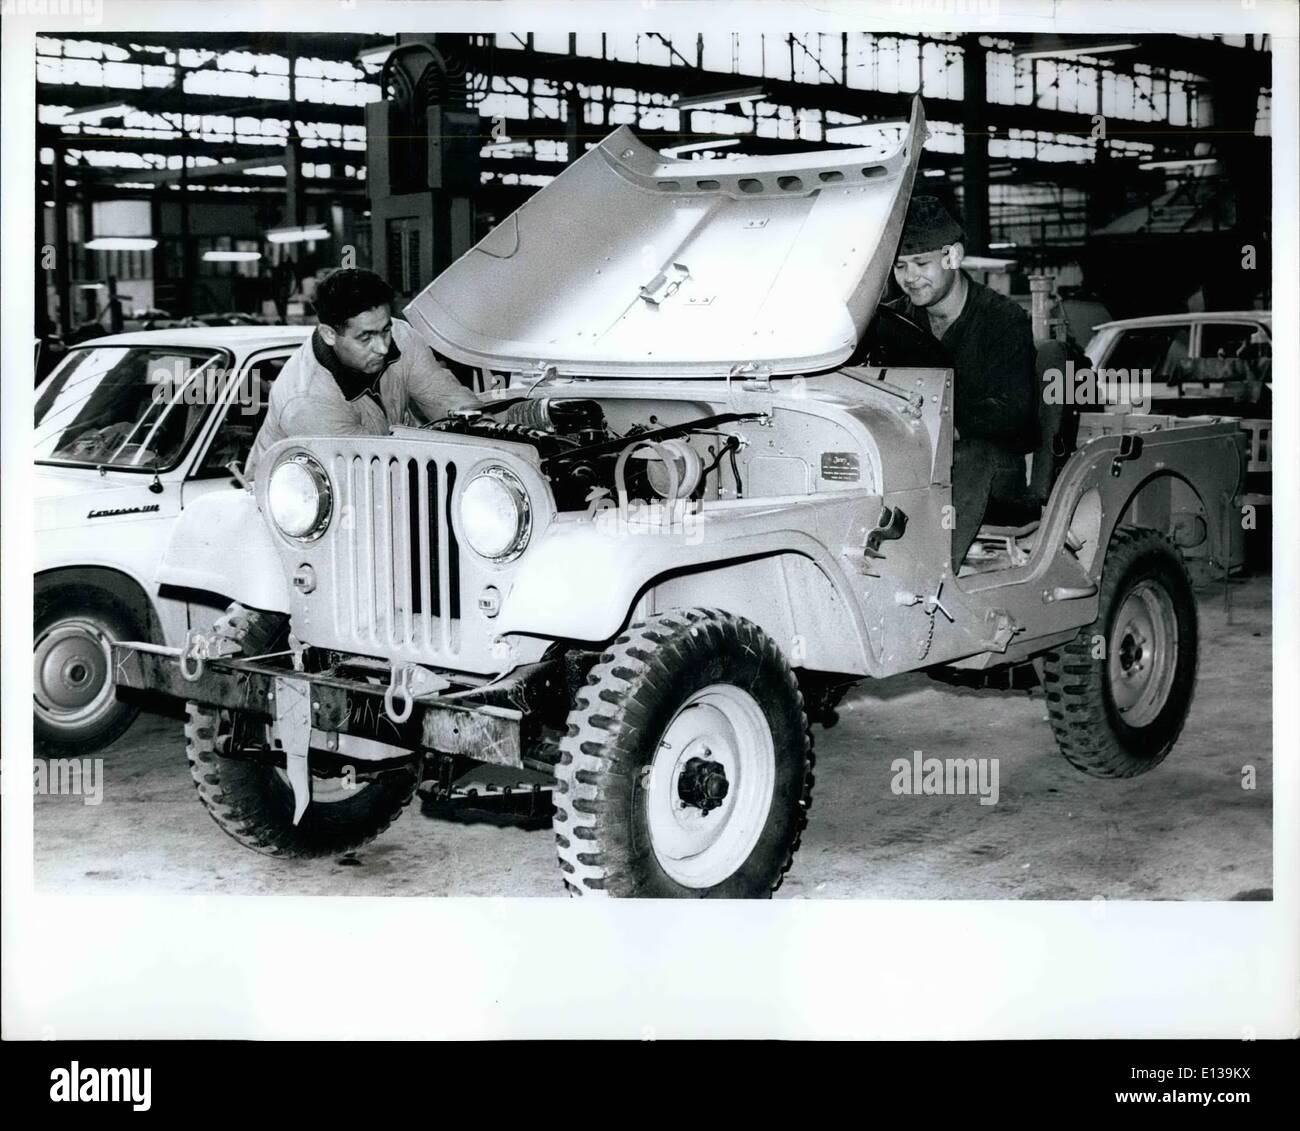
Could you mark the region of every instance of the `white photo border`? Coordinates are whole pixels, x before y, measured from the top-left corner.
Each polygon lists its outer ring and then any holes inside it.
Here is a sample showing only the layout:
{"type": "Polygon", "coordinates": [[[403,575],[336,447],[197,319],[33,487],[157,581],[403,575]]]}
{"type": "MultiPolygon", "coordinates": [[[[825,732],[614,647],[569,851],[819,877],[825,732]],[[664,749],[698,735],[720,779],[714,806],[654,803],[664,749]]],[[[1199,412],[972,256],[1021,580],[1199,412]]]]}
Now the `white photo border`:
{"type": "MultiPolygon", "coordinates": [[[[1298,1034],[1298,775],[1300,612],[1295,547],[1300,381],[1277,383],[1274,500],[1279,551],[1274,556],[1274,897],[1271,902],[1201,903],[1087,902],[821,901],[650,903],[563,900],[51,895],[33,889],[33,811],[30,788],[2,791],[2,1027],[6,1038],[309,1038],[782,1037],[786,1038],[1289,1037],[1298,1034]],[[384,988],[404,968],[400,995],[384,988]]],[[[453,31],[591,30],[638,23],[647,30],[1014,30],[1050,33],[1271,32],[1274,73],[1272,104],[1275,368],[1284,375],[1300,373],[1297,219],[1297,8],[1288,0],[1169,3],[975,0],[891,0],[879,3],[407,3],[349,0],[214,4],[126,0],[3,0],[3,194],[3,450],[3,780],[31,782],[30,648],[33,510],[29,453],[34,271],[35,31],[70,31],[98,12],[97,29],[453,31]]]]}

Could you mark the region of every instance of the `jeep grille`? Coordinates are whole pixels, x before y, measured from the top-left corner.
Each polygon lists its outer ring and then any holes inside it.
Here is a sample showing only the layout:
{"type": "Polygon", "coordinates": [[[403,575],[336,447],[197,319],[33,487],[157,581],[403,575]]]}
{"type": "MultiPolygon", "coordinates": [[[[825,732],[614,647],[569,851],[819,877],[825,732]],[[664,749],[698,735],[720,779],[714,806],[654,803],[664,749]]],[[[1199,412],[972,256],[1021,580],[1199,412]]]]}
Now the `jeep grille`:
{"type": "Polygon", "coordinates": [[[341,526],[334,541],[335,584],[331,590],[335,631],[341,639],[354,641],[358,647],[373,645],[379,650],[418,648],[453,654],[459,650],[461,603],[459,551],[451,521],[450,504],[458,470],[453,460],[354,454],[335,456],[331,471],[342,498],[336,501],[341,526]]]}

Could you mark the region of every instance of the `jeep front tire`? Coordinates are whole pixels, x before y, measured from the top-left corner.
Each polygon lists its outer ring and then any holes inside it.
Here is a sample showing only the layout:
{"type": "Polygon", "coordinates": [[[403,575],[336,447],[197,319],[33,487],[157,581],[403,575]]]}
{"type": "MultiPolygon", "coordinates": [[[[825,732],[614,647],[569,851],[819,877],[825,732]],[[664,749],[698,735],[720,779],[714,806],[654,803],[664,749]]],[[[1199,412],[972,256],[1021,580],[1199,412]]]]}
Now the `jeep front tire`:
{"type": "Polygon", "coordinates": [[[716,610],[690,609],[657,615],[634,625],[603,653],[576,696],[556,769],[554,830],[565,882],[571,893],[631,897],[765,898],[778,887],[797,850],[812,796],[813,758],[808,723],[794,675],[774,642],[753,623],[716,610]]]}
{"type": "MultiPolygon", "coordinates": [[[[189,701],[185,727],[187,761],[202,804],[221,829],[245,847],[266,855],[285,857],[319,857],[354,851],[386,830],[412,798],[420,781],[419,766],[413,763],[389,769],[364,782],[339,774],[330,776],[312,775],[312,800],[298,825],[293,825],[294,795],[280,756],[274,750],[274,725],[239,711],[211,708],[189,701]]],[[[253,656],[275,651],[287,643],[289,619],[282,614],[232,607],[223,620],[225,635],[240,642],[242,655],[253,656]]]]}

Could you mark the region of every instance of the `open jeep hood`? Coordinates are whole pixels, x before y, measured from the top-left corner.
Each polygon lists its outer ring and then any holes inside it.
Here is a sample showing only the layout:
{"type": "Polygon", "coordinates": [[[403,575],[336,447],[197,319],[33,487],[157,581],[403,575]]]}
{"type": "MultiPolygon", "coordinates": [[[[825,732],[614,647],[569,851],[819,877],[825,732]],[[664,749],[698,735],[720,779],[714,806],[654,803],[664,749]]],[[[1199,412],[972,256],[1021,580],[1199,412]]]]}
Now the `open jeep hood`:
{"type": "Polygon", "coordinates": [[[503,371],[531,370],[540,364],[554,366],[558,374],[597,376],[719,377],[748,362],[782,375],[831,368],[848,359],[879,300],[893,259],[925,134],[923,110],[916,100],[903,144],[883,159],[876,149],[842,149],[744,160],[669,161],[622,126],[557,176],[424,289],[405,309],[405,316],[437,352],[469,365],[503,371]]]}

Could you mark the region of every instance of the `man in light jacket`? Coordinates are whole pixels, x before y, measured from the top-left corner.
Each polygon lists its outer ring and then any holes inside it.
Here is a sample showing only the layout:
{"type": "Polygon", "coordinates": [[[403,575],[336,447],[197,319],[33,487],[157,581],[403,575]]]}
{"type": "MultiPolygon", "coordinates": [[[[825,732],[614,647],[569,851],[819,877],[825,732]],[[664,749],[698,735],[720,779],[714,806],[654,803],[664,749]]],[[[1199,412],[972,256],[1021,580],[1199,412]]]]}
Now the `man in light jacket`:
{"type": "Polygon", "coordinates": [[[477,397],[457,381],[407,323],[392,319],[393,290],[383,278],[368,270],[351,268],[334,271],[319,283],[314,299],[319,324],[310,339],[291,357],[273,383],[266,417],[246,462],[245,473],[251,478],[258,474],[267,450],[280,440],[296,436],[385,435],[393,424],[415,423],[417,413],[426,423],[443,418],[456,408],[477,405],[477,397]]]}

